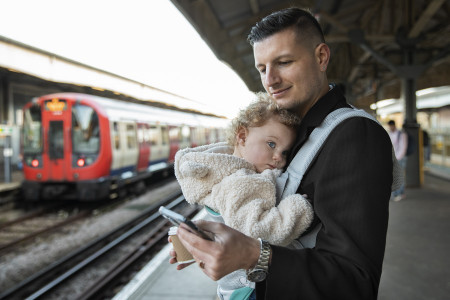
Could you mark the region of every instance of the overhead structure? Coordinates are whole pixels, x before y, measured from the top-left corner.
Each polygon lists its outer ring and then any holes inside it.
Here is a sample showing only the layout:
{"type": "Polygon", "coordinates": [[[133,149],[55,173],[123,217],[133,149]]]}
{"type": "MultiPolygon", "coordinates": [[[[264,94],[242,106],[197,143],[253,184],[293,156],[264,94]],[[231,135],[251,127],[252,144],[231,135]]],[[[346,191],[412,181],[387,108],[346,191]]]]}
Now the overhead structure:
{"type": "MultiPolygon", "coordinates": [[[[231,66],[241,77],[251,91],[263,90],[259,75],[255,68],[252,49],[246,40],[252,26],[263,17],[274,11],[293,6],[309,9],[322,25],[326,41],[331,49],[331,60],[327,72],[329,80],[338,84],[344,89],[348,101],[360,108],[369,110],[370,105],[380,100],[390,98],[402,98],[404,102],[404,129],[415,139],[416,143],[420,141],[420,127],[416,119],[416,91],[422,89],[450,84],[450,4],[450,0],[293,0],[286,1],[270,0],[171,0],[190,22],[210,47],[219,59],[231,66]]],[[[406,171],[406,185],[411,186],[421,186],[419,154],[417,150],[408,160],[406,171]]]]}
{"type": "Polygon", "coordinates": [[[348,100],[359,107],[368,109],[371,104],[381,99],[401,97],[403,88],[403,94],[411,93],[411,89],[421,89],[450,84],[450,5],[450,0],[315,0],[292,0],[288,1],[270,0],[171,0],[191,23],[220,60],[224,61],[239,74],[251,91],[263,90],[259,76],[255,68],[252,50],[246,39],[251,27],[261,18],[274,11],[292,6],[307,8],[315,15],[323,27],[326,41],[331,47],[332,57],[328,71],[329,80],[345,87],[348,100]],[[414,83],[407,80],[414,78],[414,83]]]}

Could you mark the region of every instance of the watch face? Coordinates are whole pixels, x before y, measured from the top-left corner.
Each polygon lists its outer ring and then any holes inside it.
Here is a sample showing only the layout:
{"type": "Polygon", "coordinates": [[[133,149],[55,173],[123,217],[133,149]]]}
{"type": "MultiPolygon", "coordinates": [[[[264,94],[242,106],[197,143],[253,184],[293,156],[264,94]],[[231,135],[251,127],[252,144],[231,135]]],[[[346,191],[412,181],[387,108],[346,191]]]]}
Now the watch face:
{"type": "Polygon", "coordinates": [[[247,276],[248,280],[254,282],[258,282],[263,281],[266,277],[266,272],[263,270],[254,270],[254,271],[248,274],[247,276]]]}

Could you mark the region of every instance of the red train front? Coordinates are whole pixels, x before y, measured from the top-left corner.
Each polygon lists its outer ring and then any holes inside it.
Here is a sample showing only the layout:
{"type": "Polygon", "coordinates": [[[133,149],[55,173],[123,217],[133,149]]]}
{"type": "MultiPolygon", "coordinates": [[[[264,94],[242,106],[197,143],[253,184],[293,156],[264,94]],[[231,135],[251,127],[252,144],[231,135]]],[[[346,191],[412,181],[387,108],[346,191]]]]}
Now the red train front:
{"type": "Polygon", "coordinates": [[[140,180],[154,171],[169,166],[174,154],[179,148],[212,142],[222,139],[220,128],[203,128],[198,122],[199,118],[219,119],[202,116],[192,116],[192,114],[165,110],[144,105],[129,103],[82,94],[63,93],[44,96],[36,99],[24,107],[24,119],[22,149],[25,180],[21,186],[26,200],[37,200],[41,198],[51,198],[62,193],[71,195],[81,200],[93,200],[106,198],[109,194],[111,187],[140,180]],[[212,131],[216,132],[214,140],[206,140],[206,133],[212,131]],[[196,119],[194,123],[185,122],[196,119]]]}

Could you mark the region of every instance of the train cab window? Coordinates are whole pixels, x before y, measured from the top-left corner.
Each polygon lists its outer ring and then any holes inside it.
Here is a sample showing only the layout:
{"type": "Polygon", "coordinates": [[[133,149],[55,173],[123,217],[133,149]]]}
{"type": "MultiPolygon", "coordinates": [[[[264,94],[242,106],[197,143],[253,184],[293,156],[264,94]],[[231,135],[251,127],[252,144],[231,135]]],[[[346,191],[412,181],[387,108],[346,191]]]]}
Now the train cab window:
{"type": "Polygon", "coordinates": [[[92,107],[80,104],[78,104],[72,107],[72,137],[73,153],[82,153],[93,154],[99,152],[100,142],[100,133],[99,122],[97,114],[92,107]]]}
{"type": "Polygon", "coordinates": [[[136,132],[135,128],[133,124],[127,124],[126,127],[127,146],[130,149],[132,149],[136,148],[137,143],[136,142],[136,132]]]}
{"type": "Polygon", "coordinates": [[[168,131],[166,126],[162,126],[161,129],[161,135],[162,141],[162,145],[167,145],[169,142],[169,138],[168,131]]]}
{"type": "Polygon", "coordinates": [[[153,146],[158,144],[158,140],[159,132],[158,127],[154,126],[151,126],[148,131],[150,142],[153,146]]]}
{"type": "Polygon", "coordinates": [[[24,153],[38,153],[42,152],[42,129],[41,110],[39,106],[32,106],[29,108],[24,110],[23,135],[23,147],[24,153]]]}
{"type": "Polygon", "coordinates": [[[59,159],[64,158],[64,148],[63,121],[50,121],[49,124],[48,142],[49,144],[49,155],[50,159],[59,159]]]}

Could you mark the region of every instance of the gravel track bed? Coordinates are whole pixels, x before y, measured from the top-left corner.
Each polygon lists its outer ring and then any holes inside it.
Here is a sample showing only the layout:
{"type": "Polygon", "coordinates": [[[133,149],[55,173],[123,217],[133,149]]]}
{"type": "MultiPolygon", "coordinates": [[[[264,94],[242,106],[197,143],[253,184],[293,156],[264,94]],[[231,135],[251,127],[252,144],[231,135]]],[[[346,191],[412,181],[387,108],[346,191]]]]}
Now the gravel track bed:
{"type": "MultiPolygon", "coordinates": [[[[0,290],[4,291],[25,279],[56,260],[66,255],[75,249],[108,232],[131,219],[141,213],[143,207],[146,207],[166,197],[177,190],[181,191],[178,182],[174,181],[161,187],[155,189],[131,201],[127,202],[111,211],[102,213],[72,224],[66,227],[62,230],[43,239],[37,240],[32,244],[25,246],[13,253],[5,253],[0,259],[0,290]]],[[[71,295],[64,292],[60,294],[58,299],[70,299],[62,295],[71,295]]],[[[92,278],[87,279],[92,282],[92,278]]]]}

